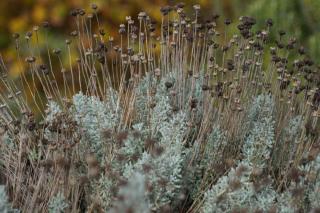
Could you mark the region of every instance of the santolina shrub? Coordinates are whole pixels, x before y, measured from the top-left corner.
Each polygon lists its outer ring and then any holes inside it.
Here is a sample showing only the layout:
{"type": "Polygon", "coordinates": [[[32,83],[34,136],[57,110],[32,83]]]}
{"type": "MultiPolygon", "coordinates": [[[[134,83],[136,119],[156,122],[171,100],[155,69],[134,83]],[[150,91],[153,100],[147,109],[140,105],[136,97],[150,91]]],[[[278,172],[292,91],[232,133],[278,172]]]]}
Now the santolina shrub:
{"type": "Polygon", "coordinates": [[[256,29],[254,17],[241,16],[238,21],[220,20],[218,15],[211,15],[208,20],[202,20],[199,5],[193,5],[194,15],[187,16],[182,3],[161,8],[162,20],[160,27],[144,12],[139,13],[137,19],[126,17],[126,24],[119,25],[119,45],[115,44],[114,39],[105,35],[102,23],[99,19],[97,5],[93,4],[89,13],[81,9],[71,11],[75,24],[66,43],[65,49],[50,49],[46,37],[50,25],[47,21],[40,27],[35,27],[22,38],[15,34],[17,60],[28,69],[15,79],[10,74],[2,60],[1,67],[0,123],[1,127],[0,162],[2,181],[5,186],[0,188],[0,208],[4,211],[39,212],[295,212],[319,212],[320,168],[320,123],[320,81],[319,68],[308,56],[301,44],[281,29],[276,41],[268,37],[273,25],[272,19],[267,19],[264,29],[256,29]],[[59,60],[59,67],[54,66],[53,60],[59,60]],[[77,58],[70,54],[71,50],[78,53],[77,58]],[[37,39],[42,34],[44,45],[37,39]],[[24,48],[31,50],[24,56],[24,48]],[[235,27],[239,32],[230,34],[235,27]]]}

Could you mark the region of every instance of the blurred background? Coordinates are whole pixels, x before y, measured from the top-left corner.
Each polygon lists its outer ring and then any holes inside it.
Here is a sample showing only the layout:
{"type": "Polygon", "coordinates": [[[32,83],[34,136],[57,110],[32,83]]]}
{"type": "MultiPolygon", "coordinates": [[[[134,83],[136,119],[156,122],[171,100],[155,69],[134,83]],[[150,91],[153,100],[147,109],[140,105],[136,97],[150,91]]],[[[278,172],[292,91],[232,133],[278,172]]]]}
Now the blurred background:
{"type": "MultiPolygon", "coordinates": [[[[11,35],[16,32],[24,37],[25,33],[32,30],[33,26],[40,25],[44,21],[49,21],[51,25],[49,36],[49,43],[52,48],[64,45],[64,41],[75,27],[74,21],[69,14],[70,10],[76,8],[82,8],[87,11],[91,11],[90,4],[95,2],[99,7],[99,13],[106,35],[116,37],[118,32],[118,26],[125,21],[125,16],[137,17],[138,12],[145,11],[156,20],[160,20],[160,16],[159,7],[169,4],[173,5],[181,1],[169,0],[62,0],[0,0],[0,51],[6,62],[14,72],[18,72],[15,68],[17,64],[14,41],[11,35]]],[[[250,15],[256,18],[259,25],[264,25],[266,19],[271,17],[274,21],[274,29],[282,29],[288,32],[287,34],[291,36],[295,36],[306,48],[314,60],[320,63],[320,0],[185,0],[181,2],[186,3],[186,8],[191,11],[193,4],[201,4],[202,15],[207,16],[217,13],[221,15],[225,18],[237,19],[240,15],[250,15]]],[[[278,30],[273,30],[274,34],[278,30]]]]}

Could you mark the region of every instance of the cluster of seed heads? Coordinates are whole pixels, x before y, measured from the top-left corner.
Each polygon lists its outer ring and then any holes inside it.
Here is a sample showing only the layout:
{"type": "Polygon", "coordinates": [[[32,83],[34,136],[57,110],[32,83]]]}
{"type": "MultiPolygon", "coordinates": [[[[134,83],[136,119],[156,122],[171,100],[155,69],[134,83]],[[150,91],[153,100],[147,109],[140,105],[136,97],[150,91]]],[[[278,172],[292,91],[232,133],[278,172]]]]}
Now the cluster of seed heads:
{"type": "MultiPolygon", "coordinates": [[[[222,20],[218,14],[205,14],[209,19],[202,18],[200,5],[193,5],[194,14],[190,16],[184,11],[185,3],[179,3],[173,6],[165,6],[160,9],[161,25],[144,11],[133,17],[127,16],[124,23],[120,25],[117,38],[108,36],[100,19],[97,5],[92,3],[90,12],[76,8],[69,13],[75,25],[65,40],[65,46],[52,48],[47,39],[50,23],[46,21],[25,34],[24,39],[17,33],[13,34],[20,71],[18,78],[13,79],[1,57],[0,114],[1,141],[0,146],[0,175],[5,175],[13,205],[23,211],[46,211],[51,197],[62,191],[70,205],[65,205],[69,212],[89,212],[113,210],[128,205],[131,198],[127,212],[134,212],[138,204],[144,206],[146,212],[198,212],[210,189],[224,180],[224,174],[230,170],[235,172],[235,177],[228,182],[228,186],[217,198],[217,206],[226,201],[229,193],[242,190],[244,182],[241,178],[250,172],[250,180],[257,193],[270,184],[280,194],[287,191],[291,184],[299,185],[307,172],[300,172],[299,166],[312,165],[317,158],[320,142],[320,66],[316,65],[302,44],[282,30],[278,30],[276,38],[271,38],[270,33],[273,29],[273,19],[267,19],[262,29],[257,29],[255,17],[241,16],[238,21],[229,19],[222,20]],[[257,126],[267,120],[259,115],[267,109],[252,106],[252,100],[264,96],[275,102],[275,109],[270,110],[277,115],[271,123],[274,127],[274,144],[257,144],[251,149],[257,149],[262,146],[268,149],[266,168],[252,168],[240,165],[234,171],[233,167],[244,160],[243,146],[257,126]],[[133,196],[121,194],[136,183],[132,171],[137,172],[145,179],[143,200],[135,201],[133,196]],[[75,104],[79,96],[84,97],[79,104],[108,107],[109,112],[101,113],[102,109],[88,111],[84,114],[78,114],[75,104]],[[287,127],[296,116],[301,116],[295,137],[291,138],[287,127]],[[167,159],[169,172],[160,164],[167,159]],[[213,133],[218,129],[223,131],[219,137],[213,133]],[[110,121],[101,120],[100,116],[109,116],[110,121]],[[230,33],[230,28],[238,29],[234,35],[230,33]],[[171,158],[179,165],[169,165],[171,158]],[[44,41],[39,41],[39,35],[43,35],[44,41]],[[175,149],[174,157],[169,149],[175,149]],[[71,51],[78,52],[75,57],[71,51]],[[107,129],[102,125],[110,125],[107,129]]],[[[304,193],[299,187],[294,187],[292,195],[297,197],[304,193]]]]}

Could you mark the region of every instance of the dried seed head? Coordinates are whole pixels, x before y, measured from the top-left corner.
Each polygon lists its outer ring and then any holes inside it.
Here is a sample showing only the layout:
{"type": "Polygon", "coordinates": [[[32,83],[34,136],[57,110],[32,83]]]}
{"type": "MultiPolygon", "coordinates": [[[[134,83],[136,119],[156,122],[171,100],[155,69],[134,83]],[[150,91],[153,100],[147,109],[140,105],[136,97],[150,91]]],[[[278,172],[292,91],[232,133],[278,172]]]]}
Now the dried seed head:
{"type": "Polygon", "coordinates": [[[168,180],[164,178],[161,178],[157,181],[159,185],[160,186],[163,188],[167,188],[166,187],[168,183],[168,180]]]}
{"type": "Polygon", "coordinates": [[[215,22],[218,18],[219,20],[220,15],[218,14],[213,14],[212,17],[212,18],[215,22]]]}
{"type": "Polygon", "coordinates": [[[94,15],[92,13],[88,13],[87,17],[88,19],[92,19],[94,15]]]}
{"type": "Polygon", "coordinates": [[[152,109],[157,105],[156,102],[151,100],[150,102],[149,100],[148,107],[152,109]]]}
{"type": "Polygon", "coordinates": [[[241,207],[233,209],[232,209],[230,213],[245,213],[249,212],[247,208],[239,208],[241,207]]]}
{"type": "Polygon", "coordinates": [[[49,28],[50,27],[50,23],[48,21],[44,21],[43,23],[42,21],[42,27],[45,28],[49,28]]]}
{"type": "Polygon", "coordinates": [[[79,34],[78,33],[77,31],[73,31],[69,34],[73,37],[75,37],[79,34]]]}
{"type": "Polygon", "coordinates": [[[126,18],[125,18],[127,22],[131,21],[131,19],[132,21],[131,16],[126,16],[126,18]]]}
{"type": "Polygon", "coordinates": [[[236,170],[236,176],[239,177],[243,175],[243,173],[247,171],[248,169],[246,166],[242,165],[240,165],[236,170]]]}
{"type": "Polygon", "coordinates": [[[164,148],[161,146],[157,145],[151,150],[152,152],[151,153],[153,157],[157,157],[161,156],[164,151],[164,148]]]}
{"type": "Polygon", "coordinates": [[[151,138],[147,138],[144,143],[146,150],[150,150],[150,149],[154,148],[155,144],[156,146],[157,141],[151,138]]]}
{"type": "Polygon", "coordinates": [[[93,10],[97,10],[98,8],[97,4],[93,3],[92,2],[91,7],[93,10]]]}
{"type": "Polygon", "coordinates": [[[159,68],[157,68],[154,70],[155,76],[159,77],[161,74],[161,72],[159,68]]]}
{"type": "Polygon", "coordinates": [[[70,166],[70,161],[65,157],[61,154],[59,154],[55,157],[54,161],[58,168],[65,169],[67,170],[70,166]]]}
{"type": "Polygon", "coordinates": [[[185,3],[181,2],[177,4],[176,7],[181,9],[185,7],[185,3]]]}
{"type": "Polygon", "coordinates": [[[17,33],[13,33],[12,36],[14,39],[17,39],[21,36],[17,33]]]}
{"type": "Polygon", "coordinates": [[[69,45],[71,44],[71,40],[67,39],[66,38],[65,42],[68,46],[69,45]]]}
{"type": "Polygon", "coordinates": [[[111,139],[111,138],[113,134],[113,133],[112,129],[103,129],[101,133],[103,138],[106,140],[111,139]]]}
{"type": "Polygon", "coordinates": [[[138,160],[140,156],[138,152],[134,153],[130,156],[129,160],[130,158],[130,161],[133,161],[134,162],[138,160]]]}
{"type": "Polygon", "coordinates": [[[231,71],[235,69],[234,61],[232,59],[228,59],[227,62],[227,68],[230,72],[231,71]]]}
{"type": "Polygon", "coordinates": [[[118,153],[116,156],[116,159],[120,162],[122,162],[126,160],[127,159],[125,155],[123,154],[118,153]]]}
{"type": "Polygon", "coordinates": [[[35,188],[33,185],[29,185],[28,188],[28,189],[30,192],[34,192],[35,188]]]}
{"type": "Polygon", "coordinates": [[[61,50],[59,49],[53,49],[53,53],[57,55],[59,55],[61,52],[61,50]]]}
{"type": "Polygon", "coordinates": [[[123,132],[119,132],[116,136],[116,140],[120,146],[122,146],[124,142],[127,138],[128,136],[128,132],[126,131],[121,131],[123,132]]]}
{"type": "Polygon", "coordinates": [[[32,36],[32,32],[30,31],[28,31],[25,36],[26,39],[30,39],[32,36]]]}
{"type": "Polygon", "coordinates": [[[262,174],[263,170],[259,168],[253,168],[251,175],[254,177],[260,177],[262,174]]]}
{"type": "Polygon", "coordinates": [[[33,26],[33,31],[37,32],[39,30],[39,26],[33,26]]]}
{"type": "Polygon", "coordinates": [[[190,104],[191,109],[193,109],[197,107],[198,101],[196,98],[192,98],[194,99],[191,99],[190,104]]]}
{"type": "Polygon", "coordinates": [[[42,202],[44,202],[44,198],[40,197],[37,197],[35,202],[39,205],[41,205],[42,202]]]}
{"type": "Polygon", "coordinates": [[[225,160],[225,165],[226,163],[227,168],[233,167],[235,164],[235,160],[230,158],[229,158],[225,160]]]}
{"type": "Polygon", "coordinates": [[[292,197],[297,198],[302,198],[302,197],[304,194],[304,188],[302,187],[297,187],[293,189],[292,188],[291,193],[292,197]]]}
{"type": "Polygon", "coordinates": [[[142,166],[144,173],[149,173],[150,172],[152,168],[150,164],[148,164],[144,163],[142,166]]]}
{"type": "Polygon", "coordinates": [[[44,169],[49,170],[54,164],[54,163],[51,159],[48,159],[44,160],[40,162],[40,166],[46,168],[44,169]]]}
{"type": "Polygon", "coordinates": [[[99,33],[102,37],[103,36],[106,34],[104,29],[102,28],[99,29],[99,33]]]}
{"type": "Polygon", "coordinates": [[[320,107],[320,88],[316,90],[312,99],[312,103],[315,108],[316,108],[320,107]]]}
{"type": "Polygon", "coordinates": [[[165,16],[169,14],[167,13],[169,13],[171,9],[170,6],[163,6],[165,7],[161,7],[160,10],[160,11],[164,17],[165,16]]]}
{"type": "Polygon", "coordinates": [[[119,33],[123,35],[123,33],[124,35],[126,31],[125,26],[124,24],[120,24],[120,26],[119,33]]]}
{"type": "Polygon", "coordinates": [[[70,15],[74,17],[76,17],[79,13],[77,9],[74,9],[70,11],[70,15]]]}
{"type": "Polygon", "coordinates": [[[141,19],[146,18],[147,15],[146,12],[141,12],[138,14],[138,18],[141,19]]]}
{"type": "Polygon", "coordinates": [[[89,167],[88,172],[88,178],[93,179],[95,179],[99,177],[100,173],[100,167],[96,166],[97,167],[89,167]]]}
{"type": "Polygon", "coordinates": [[[198,4],[194,5],[193,4],[193,8],[195,11],[199,11],[201,8],[202,7],[198,4]]]}
{"type": "Polygon", "coordinates": [[[36,58],[32,56],[30,56],[26,58],[25,61],[29,63],[34,63],[36,60],[36,58]]]}
{"type": "Polygon", "coordinates": [[[210,88],[207,84],[203,84],[202,86],[202,90],[205,91],[210,90],[210,88]]]}
{"type": "Polygon", "coordinates": [[[266,25],[269,27],[272,27],[273,25],[273,20],[270,18],[269,17],[266,21],[266,25]]]}
{"type": "Polygon", "coordinates": [[[88,155],[87,153],[86,160],[86,161],[89,167],[96,167],[100,164],[99,163],[95,155],[93,154],[95,153],[89,153],[88,155]]]}
{"type": "Polygon", "coordinates": [[[84,16],[86,14],[84,9],[79,9],[78,12],[80,16],[84,16]]]}
{"type": "Polygon", "coordinates": [[[226,24],[224,25],[230,25],[231,23],[231,19],[227,19],[229,18],[225,19],[224,23],[226,24]]]}
{"type": "Polygon", "coordinates": [[[229,181],[229,188],[232,190],[230,191],[234,191],[240,188],[241,187],[241,183],[239,179],[237,178],[235,178],[229,181]]]}
{"type": "Polygon", "coordinates": [[[164,83],[166,84],[165,85],[167,89],[170,89],[173,85],[173,83],[168,81],[164,83]]]}
{"type": "Polygon", "coordinates": [[[305,53],[305,49],[302,45],[298,50],[298,52],[300,55],[304,55],[305,53]]]}
{"type": "Polygon", "coordinates": [[[290,170],[288,175],[288,179],[297,183],[300,181],[300,177],[302,174],[302,172],[296,168],[291,168],[291,170],[290,170]]]}
{"type": "Polygon", "coordinates": [[[287,34],[286,33],[284,30],[279,30],[278,32],[280,36],[281,37],[287,34]]]}
{"type": "Polygon", "coordinates": [[[22,121],[17,119],[13,121],[13,125],[17,127],[19,127],[21,123],[21,122],[22,121]]]}
{"type": "Polygon", "coordinates": [[[97,61],[102,64],[105,64],[106,62],[106,58],[104,54],[98,53],[97,56],[97,61]]]}
{"type": "Polygon", "coordinates": [[[45,64],[41,64],[40,66],[39,64],[39,69],[43,74],[48,75],[49,74],[49,70],[47,65],[45,64]]]}

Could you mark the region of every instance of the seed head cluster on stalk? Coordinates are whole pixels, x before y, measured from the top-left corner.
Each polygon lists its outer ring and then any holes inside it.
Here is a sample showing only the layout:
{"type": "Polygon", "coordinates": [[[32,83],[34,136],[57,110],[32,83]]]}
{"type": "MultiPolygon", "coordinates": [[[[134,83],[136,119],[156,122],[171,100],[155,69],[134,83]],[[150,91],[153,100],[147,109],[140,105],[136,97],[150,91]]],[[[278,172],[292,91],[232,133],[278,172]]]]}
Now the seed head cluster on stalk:
{"type": "Polygon", "coordinates": [[[160,9],[162,16],[160,25],[145,12],[140,12],[137,17],[125,17],[125,23],[120,25],[118,38],[108,37],[98,14],[99,8],[93,3],[90,11],[76,9],[69,12],[75,24],[62,47],[52,49],[48,42],[49,22],[36,26],[23,37],[17,33],[13,34],[16,50],[16,58],[21,68],[20,76],[13,78],[1,57],[0,130],[0,175],[1,191],[0,209],[9,212],[182,212],[318,212],[320,187],[320,120],[320,67],[315,64],[298,41],[282,30],[272,28],[273,20],[269,18],[262,29],[258,29],[254,17],[242,16],[238,20],[222,19],[216,14],[204,14],[210,18],[203,20],[200,5],[193,5],[193,14],[189,16],[185,11],[183,2],[173,6],[165,6],[160,9]],[[279,30],[276,38],[271,38],[270,32],[279,30]]]}

